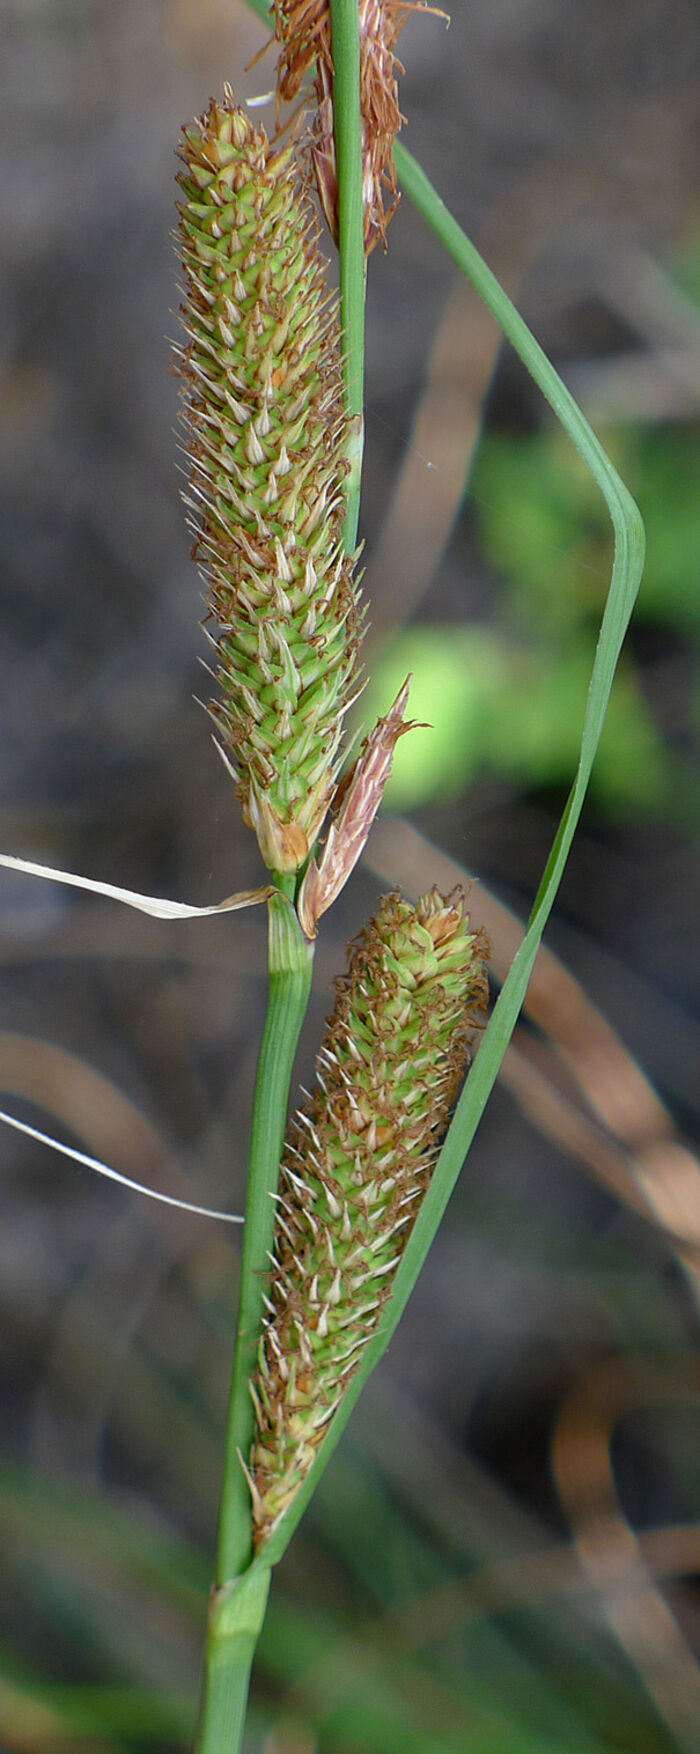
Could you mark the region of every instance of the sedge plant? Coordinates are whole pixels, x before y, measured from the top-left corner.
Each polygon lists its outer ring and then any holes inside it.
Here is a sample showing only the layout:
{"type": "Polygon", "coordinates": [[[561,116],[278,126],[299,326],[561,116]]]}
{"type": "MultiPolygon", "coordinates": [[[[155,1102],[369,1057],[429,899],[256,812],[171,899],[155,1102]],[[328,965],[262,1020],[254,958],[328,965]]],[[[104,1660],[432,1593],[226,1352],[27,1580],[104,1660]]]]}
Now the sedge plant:
{"type": "MultiPolygon", "coordinates": [[[[475,1066],[448,1125],[484,988],[484,942],[470,930],[461,902],[432,894],[414,908],[390,896],[354,947],[318,1061],[316,1085],[281,1148],[288,1071],[305,1003],[301,942],[293,938],[293,902],[302,937],[311,943],[318,918],[358,853],[382,788],[371,780],[404,729],[401,700],[369,739],[337,804],[322,856],[305,865],[302,848],[294,888],[287,879],[287,968],[271,943],[271,991],[255,1106],[272,1119],[259,1157],[254,1127],[216,1582],[210,1613],[198,1747],[203,1754],[241,1746],[250,1667],[267,1600],[271,1568],[284,1550],[362,1386],[395,1326],[457,1176],[514,1023],[578,818],[619,650],[639,578],[644,544],[638,514],[575,404],[496,282],[409,155],[390,141],[390,194],[398,180],[496,315],[590,466],[608,502],[617,540],[613,577],[591,689],[578,771],[522,947],[496,1006],[475,1066]]],[[[372,114],[366,97],[373,44],[384,56],[394,45],[397,8],[366,7],[351,0],[312,7],[278,6],[282,95],[293,96],[306,66],[315,66],[317,104],[313,126],[313,163],[324,212],[338,241],[345,428],[331,428],[344,453],[342,544],[351,558],[357,531],[366,253],[380,231],[376,134],[368,151],[372,114]]],[[[325,541],[333,554],[337,527],[329,520],[325,541]]]]}
{"type": "MultiPolygon", "coordinates": [[[[409,7],[392,0],[277,0],[281,98],[295,97],[306,74],[315,80],[310,149],[300,158],[299,128],[272,142],[238,105],[229,87],[182,133],[178,238],[184,273],[183,338],[178,357],[188,441],[188,506],[206,592],[216,740],[269,875],[259,889],[220,904],[227,909],[265,901],[269,918],[268,997],[255,1089],[215,1581],[210,1595],[197,1754],[237,1754],[242,1747],[250,1674],[274,1568],[298,1523],[366,1380],[392,1335],[436,1231],[510,1039],[576,828],[644,558],[639,513],[576,404],[515,309],[417,164],[399,143],[394,44],[409,7]],[[497,319],[591,471],[607,503],[615,535],[614,563],[590,686],[575,777],[523,939],[484,1031],[488,945],[467,914],[464,895],[429,891],[415,905],[395,893],[385,898],[351,949],[318,1057],[314,1087],[285,1131],[294,1057],[309,995],[318,924],[362,854],[399,738],[407,731],[408,682],[347,764],[345,719],[360,690],[363,622],[356,549],[362,453],[364,303],[367,252],[385,233],[401,187],[497,319]],[[339,301],[328,293],[310,187],[309,156],[322,210],[339,250],[339,301]],[[463,1077],[477,1028],[483,1039],[466,1083],[463,1077]]],[[[5,857],[7,865],[101,890],[151,911],[177,914],[179,907],[5,857]]]]}

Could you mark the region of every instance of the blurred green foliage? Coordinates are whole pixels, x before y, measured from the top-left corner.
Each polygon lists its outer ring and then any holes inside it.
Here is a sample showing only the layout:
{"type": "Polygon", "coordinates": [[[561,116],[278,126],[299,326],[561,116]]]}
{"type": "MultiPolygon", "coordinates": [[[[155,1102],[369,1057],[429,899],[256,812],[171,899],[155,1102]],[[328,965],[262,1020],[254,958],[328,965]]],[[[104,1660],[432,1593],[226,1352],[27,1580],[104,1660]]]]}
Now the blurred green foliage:
{"type": "MultiPolygon", "coordinates": [[[[399,1406],[385,1409],[378,1398],[339,1453],[320,1486],[302,1541],[301,1565],[277,1582],[261,1637],[246,1748],[285,1754],[535,1754],[673,1754],[676,1745],[611,1638],[566,1545],[523,1519],[516,1546],[508,1502],[477,1468],[461,1483],[399,1406]]],[[[0,1651],[0,1714],[8,1748],[40,1754],[175,1754],[189,1745],[195,1720],[198,1653],[206,1610],[209,1559],[140,1502],[61,1484],[1,1463],[0,1515],[7,1555],[6,1580],[24,1629],[0,1651]],[[60,1679],[69,1648],[74,1652],[75,1681],[60,1679]]],[[[626,1267],[605,1248],[607,1268],[626,1267]]]]}
{"type": "MultiPolygon", "coordinates": [[[[433,727],[400,742],[386,801],[397,811],[458,795],[477,775],[496,776],[520,788],[567,787],[574,769],[597,630],[611,566],[607,511],[586,468],[558,429],[520,437],[486,434],[477,458],[470,502],[480,551],[497,583],[496,620],[489,624],[414,624],[400,631],[376,666],[366,709],[369,721],[395,693],[407,671],[412,673],[411,715],[433,727]]],[[[593,797],[610,813],[689,819],[699,803],[688,748],[698,681],[700,513],[700,448],[693,427],[623,428],[605,436],[608,451],[639,504],[647,529],[647,563],[632,633],[615,682],[592,780],[593,797]],[[669,653],[683,651],[688,677],[686,705],[673,685],[669,653]],[[672,688],[672,712],[665,697],[672,688]]]]}

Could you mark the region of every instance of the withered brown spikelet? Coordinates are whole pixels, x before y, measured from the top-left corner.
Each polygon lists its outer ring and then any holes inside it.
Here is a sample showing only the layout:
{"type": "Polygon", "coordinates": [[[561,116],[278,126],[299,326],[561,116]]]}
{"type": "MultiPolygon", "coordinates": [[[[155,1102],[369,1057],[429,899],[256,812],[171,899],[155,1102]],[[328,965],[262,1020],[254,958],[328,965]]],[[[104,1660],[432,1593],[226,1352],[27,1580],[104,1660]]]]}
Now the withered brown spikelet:
{"type": "MultiPolygon", "coordinates": [[[[392,157],[393,143],[403,119],[399,108],[397,74],[404,71],[393,50],[409,13],[416,10],[434,10],[410,0],[359,0],[360,68],[360,93],[363,135],[363,199],[365,254],[369,253],[379,237],[386,243],[386,228],[399,200],[392,157]]],[[[319,196],[329,228],[337,243],[338,233],[337,201],[338,195],[333,123],[331,26],[328,0],[275,0],[276,35],[282,46],[278,70],[278,94],[285,102],[295,99],[307,70],[315,63],[315,107],[312,126],[312,155],[319,196]]]]}
{"type": "Polygon", "coordinates": [[[272,870],[294,871],[303,863],[324,819],[337,777],[344,716],[357,692],[358,612],[350,562],[340,544],[350,430],[343,403],[337,303],[328,298],[312,205],[291,144],[275,151],[226,90],[224,102],[212,101],[205,115],[183,131],[179,235],[186,281],[182,316],[188,340],[180,355],[189,438],[190,496],[196,539],[195,554],[207,584],[222,700],[212,708],[236,773],[245,819],[255,828],[264,860],[272,870]]]}
{"type": "Polygon", "coordinates": [[[267,1537],[302,1483],[329,1422],[374,1330],[433,1169],[487,991],[484,959],[489,949],[482,934],[471,932],[460,892],[446,898],[433,889],[414,908],[394,894],[383,899],[378,913],[351,948],[347,975],[337,983],[335,1008],[327,1024],[312,1095],[293,1120],[283,1160],[272,1272],[258,1368],[252,1387],[256,1420],[249,1472],[258,1545],[267,1537]]]}

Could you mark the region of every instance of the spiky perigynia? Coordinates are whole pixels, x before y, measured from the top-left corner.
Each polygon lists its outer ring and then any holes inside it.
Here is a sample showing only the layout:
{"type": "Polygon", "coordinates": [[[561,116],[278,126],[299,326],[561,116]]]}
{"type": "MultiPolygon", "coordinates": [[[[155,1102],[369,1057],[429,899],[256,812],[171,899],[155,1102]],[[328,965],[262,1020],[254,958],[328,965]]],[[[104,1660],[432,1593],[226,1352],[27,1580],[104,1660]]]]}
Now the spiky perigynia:
{"type": "Polygon", "coordinates": [[[212,707],[237,782],[245,819],[255,829],[265,863],[274,871],[294,871],[303,864],[324,820],[337,775],[344,716],[358,691],[357,654],[360,625],[351,561],[341,547],[347,455],[353,432],[344,410],[337,305],[327,292],[312,205],[292,144],[273,150],[263,129],[256,129],[226,87],[223,102],[212,101],[203,117],[183,130],[179,239],[186,280],[182,317],[188,340],[178,359],[184,383],[190,474],[188,501],[194,520],[196,558],[206,581],[222,699],[212,707]]]}
{"type": "Polygon", "coordinates": [[[312,1094],[293,1119],[283,1158],[271,1278],[257,1371],[252,1386],[256,1420],[249,1472],[257,1545],[269,1535],[306,1476],[331,1418],[376,1326],[440,1148],[487,991],[484,959],[489,950],[483,934],[472,931],[460,892],[446,898],[433,889],[414,907],[392,893],[351,948],[347,974],[337,983],[335,1008],[327,1023],[312,1094]]]}
{"type": "MultiPolygon", "coordinates": [[[[365,255],[370,252],[379,237],[386,246],[386,229],[399,200],[392,154],[393,142],[404,119],[399,109],[397,75],[405,71],[394,52],[397,39],[411,11],[437,11],[424,0],[358,0],[360,67],[360,100],[362,116],[362,156],[363,216],[365,255]]],[[[315,101],[312,123],[312,158],[319,197],[332,236],[338,242],[338,192],[333,117],[333,64],[329,0],[274,0],[276,37],[282,43],[278,69],[278,94],[286,102],[294,99],[310,66],[315,65],[314,81],[315,101]]]]}

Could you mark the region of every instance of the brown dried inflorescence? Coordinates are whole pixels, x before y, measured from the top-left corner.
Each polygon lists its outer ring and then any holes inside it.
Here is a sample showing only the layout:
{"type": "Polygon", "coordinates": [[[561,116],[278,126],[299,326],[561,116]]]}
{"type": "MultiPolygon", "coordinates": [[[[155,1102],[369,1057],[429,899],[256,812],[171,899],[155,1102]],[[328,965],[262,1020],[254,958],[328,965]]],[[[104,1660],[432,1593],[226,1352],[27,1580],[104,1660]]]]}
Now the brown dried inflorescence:
{"type": "MultiPolygon", "coordinates": [[[[365,254],[369,253],[379,237],[386,245],[386,228],[399,200],[392,157],[393,142],[404,119],[399,108],[397,76],[405,70],[393,51],[409,12],[435,9],[411,0],[359,0],[360,62],[360,92],[363,134],[363,203],[365,254]]],[[[276,36],[282,46],[278,68],[278,94],[286,102],[295,100],[307,71],[315,63],[315,107],[312,128],[312,155],[319,197],[331,233],[338,242],[338,188],[333,124],[331,27],[328,0],[275,0],[276,36]]]]}
{"type": "Polygon", "coordinates": [[[438,1154],[488,990],[484,962],[489,950],[484,935],[471,929],[461,893],[444,897],[433,889],[414,907],[395,894],[386,897],[351,949],[347,975],[337,983],[335,1009],[326,1027],[313,1093],[294,1119],[283,1159],[274,1246],[274,1260],[258,1367],[252,1387],[257,1418],[249,1474],[257,1543],[265,1540],[301,1486],[334,1413],[376,1327],[438,1154]]]}

